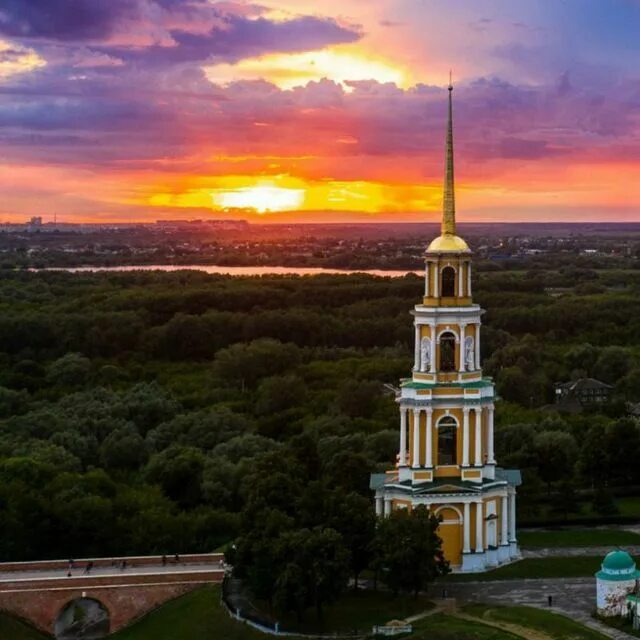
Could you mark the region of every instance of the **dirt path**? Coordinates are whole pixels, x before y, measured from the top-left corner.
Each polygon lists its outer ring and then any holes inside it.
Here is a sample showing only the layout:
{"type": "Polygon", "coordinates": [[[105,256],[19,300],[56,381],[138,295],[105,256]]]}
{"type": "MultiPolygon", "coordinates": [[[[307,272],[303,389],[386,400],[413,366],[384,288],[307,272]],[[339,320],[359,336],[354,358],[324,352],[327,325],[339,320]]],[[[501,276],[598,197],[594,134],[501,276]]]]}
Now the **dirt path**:
{"type": "Polygon", "coordinates": [[[540,631],[525,627],[516,624],[493,620],[488,617],[478,617],[458,612],[450,614],[460,619],[466,620],[471,622],[484,624],[513,634],[520,637],[525,638],[525,640],[554,640],[554,638],[540,631]]]}

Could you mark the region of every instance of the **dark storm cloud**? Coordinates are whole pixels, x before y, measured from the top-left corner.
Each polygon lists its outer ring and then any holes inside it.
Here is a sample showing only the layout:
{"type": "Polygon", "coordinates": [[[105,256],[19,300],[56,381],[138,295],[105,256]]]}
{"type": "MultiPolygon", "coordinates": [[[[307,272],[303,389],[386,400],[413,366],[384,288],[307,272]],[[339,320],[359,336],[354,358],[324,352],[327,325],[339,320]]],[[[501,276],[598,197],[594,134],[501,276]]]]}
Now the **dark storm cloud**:
{"type": "Polygon", "coordinates": [[[0,4],[0,34],[11,37],[22,38],[44,38],[65,41],[75,41],[104,39],[112,33],[121,20],[134,17],[137,9],[136,0],[3,0],[0,4]]]}

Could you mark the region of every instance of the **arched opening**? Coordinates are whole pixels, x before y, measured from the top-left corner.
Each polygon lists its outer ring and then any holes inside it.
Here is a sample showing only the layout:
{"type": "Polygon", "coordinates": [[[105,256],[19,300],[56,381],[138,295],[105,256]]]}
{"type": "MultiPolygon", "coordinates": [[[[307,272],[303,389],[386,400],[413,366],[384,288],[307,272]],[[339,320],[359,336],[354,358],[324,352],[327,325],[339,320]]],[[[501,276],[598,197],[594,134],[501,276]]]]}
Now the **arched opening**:
{"type": "Polygon", "coordinates": [[[55,640],[98,640],[107,636],[110,630],[110,618],[108,610],[101,602],[95,599],[82,597],[68,602],[59,613],[54,626],[55,640]]]}
{"type": "Polygon", "coordinates": [[[455,297],[455,288],[456,272],[454,268],[450,266],[446,266],[442,271],[442,297],[455,297]]]}
{"type": "Polygon", "coordinates": [[[462,516],[458,509],[449,505],[438,508],[434,514],[442,520],[438,528],[438,534],[442,540],[442,550],[447,560],[454,566],[458,566],[461,564],[462,538],[462,516]]]}
{"type": "Polygon", "coordinates": [[[438,465],[453,465],[457,464],[457,423],[454,418],[445,415],[438,423],[438,465]]]}
{"type": "Polygon", "coordinates": [[[455,355],[456,345],[456,339],[454,334],[450,332],[446,332],[441,335],[439,343],[440,343],[440,371],[445,372],[451,372],[456,371],[456,359],[455,355]]]}

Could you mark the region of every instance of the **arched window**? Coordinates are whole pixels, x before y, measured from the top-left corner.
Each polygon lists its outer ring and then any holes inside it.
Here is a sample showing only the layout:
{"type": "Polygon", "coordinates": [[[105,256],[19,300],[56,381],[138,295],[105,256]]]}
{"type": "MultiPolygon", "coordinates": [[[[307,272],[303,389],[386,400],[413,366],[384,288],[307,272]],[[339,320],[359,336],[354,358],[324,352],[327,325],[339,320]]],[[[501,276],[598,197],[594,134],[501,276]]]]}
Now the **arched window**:
{"type": "Polygon", "coordinates": [[[449,372],[456,371],[455,347],[456,343],[455,334],[448,332],[444,332],[440,338],[440,371],[445,372],[449,372]]]}
{"type": "Polygon", "coordinates": [[[453,465],[457,464],[457,424],[454,418],[445,415],[438,423],[438,465],[453,465]]]}
{"type": "Polygon", "coordinates": [[[456,272],[454,268],[450,266],[446,266],[442,271],[442,297],[455,297],[455,288],[456,272]]]}

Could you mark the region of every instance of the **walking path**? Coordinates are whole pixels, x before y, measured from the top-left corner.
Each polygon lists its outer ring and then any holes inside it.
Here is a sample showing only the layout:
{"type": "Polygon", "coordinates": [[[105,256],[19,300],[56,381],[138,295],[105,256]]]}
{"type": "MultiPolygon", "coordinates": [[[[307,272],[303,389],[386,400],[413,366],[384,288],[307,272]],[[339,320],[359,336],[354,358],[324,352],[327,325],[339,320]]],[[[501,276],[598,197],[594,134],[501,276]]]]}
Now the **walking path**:
{"type": "Polygon", "coordinates": [[[601,623],[591,617],[595,603],[595,582],[593,578],[559,578],[557,579],[538,579],[508,580],[489,582],[475,582],[451,583],[447,585],[447,592],[462,604],[480,602],[488,604],[513,605],[523,605],[551,611],[562,614],[610,638],[617,640],[634,640],[634,636],[617,630],[601,623]],[[548,608],[548,596],[552,596],[553,606],[548,608]]]}
{"type": "MultiPolygon", "coordinates": [[[[591,546],[587,547],[558,547],[536,548],[525,548],[521,550],[523,558],[567,557],[590,556],[594,556],[603,557],[612,550],[612,546],[591,546]]],[[[624,545],[624,549],[634,556],[640,555],[640,545],[624,545]]]]}
{"type": "Polygon", "coordinates": [[[135,575],[163,575],[202,572],[208,573],[213,569],[219,570],[225,567],[219,562],[204,562],[186,563],[180,562],[176,563],[172,562],[165,565],[159,563],[155,565],[143,564],[137,565],[128,563],[124,569],[119,566],[95,566],[87,572],[85,566],[78,566],[70,570],[68,568],[34,569],[26,565],[23,571],[3,571],[0,565],[0,583],[38,580],[47,579],[61,579],[95,577],[135,575]]]}

